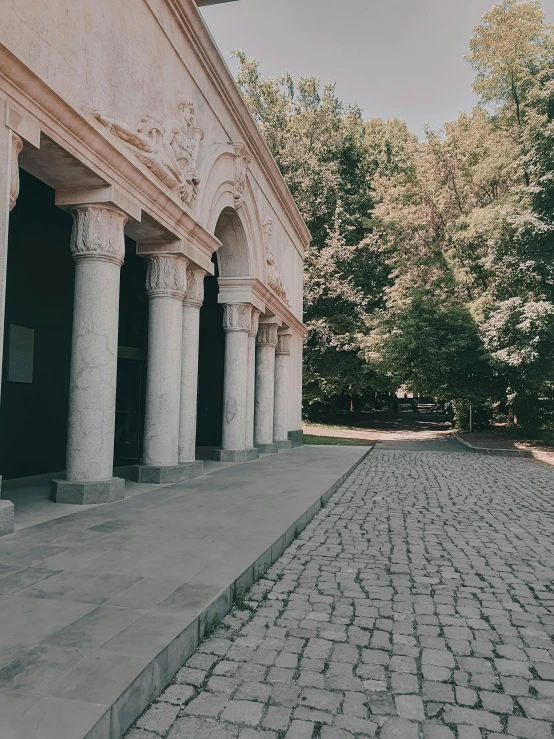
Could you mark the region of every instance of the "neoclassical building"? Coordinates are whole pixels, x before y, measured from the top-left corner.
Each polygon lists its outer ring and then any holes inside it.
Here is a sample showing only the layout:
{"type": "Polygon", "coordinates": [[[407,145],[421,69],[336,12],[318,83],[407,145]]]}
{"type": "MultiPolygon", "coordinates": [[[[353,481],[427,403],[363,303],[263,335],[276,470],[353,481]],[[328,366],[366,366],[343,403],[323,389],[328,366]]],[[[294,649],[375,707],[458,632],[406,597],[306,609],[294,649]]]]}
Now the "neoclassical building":
{"type": "MultiPolygon", "coordinates": [[[[205,0],[0,0],[0,325],[4,333],[0,417],[0,471],[5,479],[66,470],[52,481],[52,499],[58,503],[107,503],[124,497],[125,481],[112,471],[119,465],[131,466],[131,477],[140,482],[168,483],[202,474],[202,458],[241,462],[301,444],[302,290],[303,254],[311,236],[196,7],[213,3],[205,0]]],[[[0,533],[13,530],[13,505],[6,499],[0,501],[0,533]]]]}

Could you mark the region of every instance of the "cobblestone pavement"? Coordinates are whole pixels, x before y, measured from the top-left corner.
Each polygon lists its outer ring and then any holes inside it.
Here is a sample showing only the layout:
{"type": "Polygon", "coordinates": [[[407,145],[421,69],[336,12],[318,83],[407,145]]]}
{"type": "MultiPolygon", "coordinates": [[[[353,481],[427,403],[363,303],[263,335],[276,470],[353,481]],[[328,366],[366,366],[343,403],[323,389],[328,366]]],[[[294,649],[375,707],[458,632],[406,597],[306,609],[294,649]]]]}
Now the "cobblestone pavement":
{"type": "Polygon", "coordinates": [[[248,596],[242,610],[235,608],[212,637],[204,641],[160,698],[139,719],[127,739],[315,739],[349,739],[356,736],[395,739],[497,739],[502,735],[532,739],[553,739],[554,712],[554,470],[535,462],[508,458],[434,452],[412,452],[374,450],[248,596]]]}

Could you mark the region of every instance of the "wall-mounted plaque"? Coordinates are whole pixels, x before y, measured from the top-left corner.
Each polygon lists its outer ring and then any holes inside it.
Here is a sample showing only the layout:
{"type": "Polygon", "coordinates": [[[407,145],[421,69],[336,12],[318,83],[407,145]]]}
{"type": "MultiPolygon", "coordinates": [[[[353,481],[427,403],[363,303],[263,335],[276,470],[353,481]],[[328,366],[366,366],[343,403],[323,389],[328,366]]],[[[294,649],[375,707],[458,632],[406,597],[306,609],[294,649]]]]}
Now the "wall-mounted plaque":
{"type": "Polygon", "coordinates": [[[33,380],[34,336],[34,329],[14,325],[10,325],[8,339],[8,356],[7,381],[11,382],[31,384],[33,380]]]}

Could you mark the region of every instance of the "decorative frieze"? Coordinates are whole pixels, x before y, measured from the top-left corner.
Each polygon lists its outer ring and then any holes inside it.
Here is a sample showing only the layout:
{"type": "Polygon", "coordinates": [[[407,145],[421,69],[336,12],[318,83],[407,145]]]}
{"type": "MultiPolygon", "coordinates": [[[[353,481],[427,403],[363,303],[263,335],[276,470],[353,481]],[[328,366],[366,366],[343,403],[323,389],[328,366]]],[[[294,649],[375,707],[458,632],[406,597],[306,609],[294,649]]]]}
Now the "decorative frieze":
{"type": "Polygon", "coordinates": [[[12,132],[12,148],[10,182],[10,193],[9,208],[10,212],[15,206],[19,194],[20,184],[18,159],[19,155],[23,148],[23,144],[21,139],[16,134],[12,132]]]}
{"type": "Polygon", "coordinates": [[[290,356],[290,350],[291,334],[285,334],[279,333],[278,338],[276,350],[276,354],[279,355],[290,356]]]}
{"type": "Polygon", "coordinates": [[[223,326],[225,331],[241,331],[250,332],[252,323],[252,305],[243,303],[230,303],[224,305],[224,309],[223,326]]]}
{"type": "Polygon", "coordinates": [[[88,259],[93,259],[112,262],[119,266],[123,263],[125,254],[124,227],[128,219],[125,213],[112,206],[103,204],[81,205],[72,208],[73,222],[72,236],[70,245],[72,254],[75,260],[88,259]]]}
{"type": "Polygon", "coordinates": [[[262,226],[263,230],[267,269],[267,281],[270,288],[288,305],[287,294],[283,284],[280,271],[276,263],[272,248],[273,221],[269,216],[265,216],[262,226]]]}
{"type": "Polygon", "coordinates": [[[195,113],[194,104],[181,96],[177,102],[175,115],[168,117],[162,122],[150,115],[144,116],[136,130],[123,122],[108,117],[96,110],[89,110],[90,114],[97,120],[113,135],[122,141],[144,165],[187,204],[191,204],[196,194],[200,180],[197,167],[201,141],[204,136],[203,131],[194,124],[195,113]]]}
{"type": "Polygon", "coordinates": [[[260,323],[258,328],[257,337],[257,344],[260,346],[265,346],[276,347],[278,342],[278,328],[277,324],[267,323],[260,323]]]}
{"type": "Polygon", "coordinates": [[[159,297],[171,297],[183,300],[185,296],[187,287],[187,262],[180,257],[166,254],[149,256],[146,283],[146,290],[150,298],[159,297]]]}
{"type": "Polygon", "coordinates": [[[202,269],[192,265],[189,265],[187,272],[187,285],[186,296],[184,302],[188,305],[200,308],[202,306],[204,298],[204,279],[206,272],[202,269]]]}
{"type": "Polygon", "coordinates": [[[237,209],[241,207],[244,201],[244,195],[246,183],[246,179],[248,168],[252,161],[252,157],[247,151],[244,143],[234,143],[235,156],[234,171],[233,194],[235,201],[235,206],[237,209]]]}

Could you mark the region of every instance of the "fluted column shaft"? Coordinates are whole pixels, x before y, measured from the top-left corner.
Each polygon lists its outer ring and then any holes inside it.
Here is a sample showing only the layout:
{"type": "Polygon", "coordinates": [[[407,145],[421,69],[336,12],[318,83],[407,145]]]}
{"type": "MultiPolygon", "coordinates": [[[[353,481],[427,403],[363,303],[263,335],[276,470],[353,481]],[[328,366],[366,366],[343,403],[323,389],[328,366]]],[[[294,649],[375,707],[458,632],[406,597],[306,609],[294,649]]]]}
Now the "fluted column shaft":
{"type": "Polygon", "coordinates": [[[149,299],[148,355],[143,463],[149,466],[178,466],[179,419],[182,341],[182,304],[186,291],[186,261],[177,256],[162,254],[149,257],[146,287],[149,299]]]}
{"type": "Polygon", "coordinates": [[[281,449],[290,447],[291,443],[288,439],[287,389],[288,387],[288,365],[290,354],[290,346],[291,334],[279,333],[275,359],[274,413],[273,428],[273,433],[274,441],[281,449]]]}
{"type": "Polygon", "coordinates": [[[187,277],[187,293],[183,302],[181,382],[179,436],[179,464],[195,462],[197,408],[199,341],[200,311],[204,296],[204,278],[206,273],[201,269],[189,266],[187,277]]]}
{"type": "Polygon", "coordinates": [[[277,337],[278,325],[274,323],[262,322],[259,326],[257,337],[256,364],[255,413],[255,427],[254,431],[256,448],[264,452],[273,452],[277,450],[273,442],[274,400],[275,362],[275,351],[277,344],[277,337]]]}
{"type": "Polygon", "coordinates": [[[246,449],[250,449],[254,448],[254,424],[255,402],[256,355],[256,338],[258,330],[260,312],[253,307],[252,314],[251,328],[248,335],[248,367],[247,390],[247,402],[246,411],[247,415],[246,422],[246,449]]]}
{"type": "Polygon", "coordinates": [[[120,273],[125,254],[124,231],[127,216],[117,208],[107,204],[77,205],[72,211],[74,221],[71,242],[71,250],[75,263],[74,304],[71,361],[66,469],[66,481],[55,481],[53,485],[53,497],[58,502],[88,503],[105,502],[123,497],[124,481],[113,477],[113,454],[115,423],[120,273]]]}

